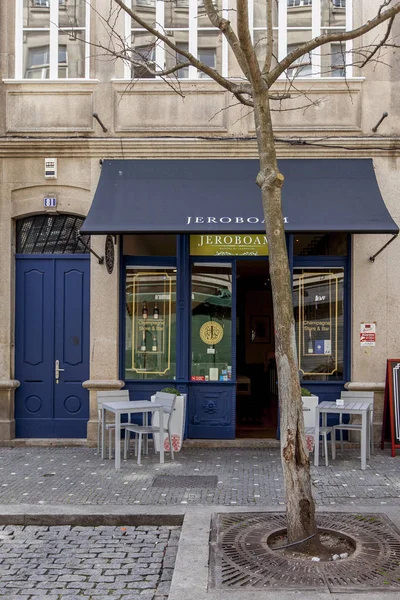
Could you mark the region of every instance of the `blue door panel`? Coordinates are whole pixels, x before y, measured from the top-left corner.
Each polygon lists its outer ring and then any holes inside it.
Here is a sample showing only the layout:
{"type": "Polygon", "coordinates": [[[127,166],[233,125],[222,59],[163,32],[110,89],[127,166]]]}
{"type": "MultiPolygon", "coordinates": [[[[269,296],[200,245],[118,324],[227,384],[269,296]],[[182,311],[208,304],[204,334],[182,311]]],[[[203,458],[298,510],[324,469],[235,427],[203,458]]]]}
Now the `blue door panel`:
{"type": "Polygon", "coordinates": [[[84,273],[75,269],[71,269],[57,274],[61,280],[58,284],[63,286],[64,294],[60,304],[56,307],[60,309],[60,317],[62,320],[62,333],[63,349],[56,347],[56,351],[59,349],[62,353],[63,362],[71,366],[81,365],[83,360],[84,326],[84,301],[85,285],[84,273]]]}
{"type": "Polygon", "coordinates": [[[89,274],[90,263],[87,257],[66,258],[60,257],[41,259],[33,256],[17,259],[16,272],[16,326],[15,330],[16,346],[16,377],[22,385],[16,390],[15,411],[17,437],[60,437],[67,438],[86,437],[87,422],[89,415],[88,392],[82,388],[82,382],[89,377],[88,357],[89,353],[89,274]],[[55,360],[59,360],[61,370],[58,384],[55,379],[55,360]]]}
{"type": "Polygon", "coordinates": [[[55,385],[55,405],[54,409],[55,425],[58,432],[65,431],[62,436],[54,434],[58,437],[86,437],[86,425],[89,415],[88,392],[82,386],[82,381],[88,378],[89,330],[88,326],[89,310],[89,261],[65,260],[56,263],[56,279],[57,301],[55,307],[55,359],[59,360],[61,369],[59,383],[55,385]]]}
{"type": "Polygon", "coordinates": [[[52,438],[54,437],[53,433],[54,429],[53,419],[38,419],[36,422],[29,418],[16,418],[16,438],[52,438]]]}
{"type": "MultiPolygon", "coordinates": [[[[19,332],[23,337],[23,342],[24,354],[23,359],[26,366],[30,365],[34,367],[44,362],[44,341],[43,337],[46,332],[46,323],[44,323],[44,313],[43,308],[45,295],[52,283],[52,273],[50,268],[47,272],[35,269],[24,273],[22,284],[22,294],[25,299],[24,308],[23,327],[23,331],[19,332]]],[[[48,313],[45,317],[49,318],[48,313]]],[[[17,293],[21,291],[17,289],[17,293]]]]}
{"type": "Polygon", "coordinates": [[[54,328],[54,314],[48,303],[49,298],[51,305],[54,288],[54,266],[52,260],[43,260],[38,264],[34,265],[31,261],[18,261],[16,276],[16,293],[17,305],[15,327],[16,355],[16,377],[20,382],[20,386],[17,391],[15,403],[16,433],[18,437],[22,435],[19,428],[24,420],[24,431],[27,422],[35,422],[37,427],[39,420],[51,419],[52,415],[49,400],[52,395],[52,356],[51,341],[54,328]]]}
{"type": "Polygon", "coordinates": [[[235,435],[235,400],[236,396],[235,385],[226,383],[218,385],[214,385],[210,383],[193,385],[189,386],[188,411],[188,438],[234,439],[235,435]]]}
{"type": "Polygon", "coordinates": [[[67,439],[72,437],[75,438],[86,438],[87,434],[87,419],[67,419],[64,418],[60,419],[53,419],[53,437],[58,438],[63,438],[67,439]]]}

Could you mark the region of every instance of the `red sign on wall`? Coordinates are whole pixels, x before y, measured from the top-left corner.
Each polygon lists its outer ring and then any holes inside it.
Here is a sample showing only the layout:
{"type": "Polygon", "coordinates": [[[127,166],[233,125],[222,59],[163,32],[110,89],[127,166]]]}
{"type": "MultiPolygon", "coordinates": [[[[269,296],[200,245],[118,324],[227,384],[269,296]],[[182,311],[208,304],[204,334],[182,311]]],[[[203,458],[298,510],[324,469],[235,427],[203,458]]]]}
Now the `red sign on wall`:
{"type": "Polygon", "coordinates": [[[360,346],[375,346],[376,342],[376,327],[375,323],[361,323],[360,328],[360,346]]]}

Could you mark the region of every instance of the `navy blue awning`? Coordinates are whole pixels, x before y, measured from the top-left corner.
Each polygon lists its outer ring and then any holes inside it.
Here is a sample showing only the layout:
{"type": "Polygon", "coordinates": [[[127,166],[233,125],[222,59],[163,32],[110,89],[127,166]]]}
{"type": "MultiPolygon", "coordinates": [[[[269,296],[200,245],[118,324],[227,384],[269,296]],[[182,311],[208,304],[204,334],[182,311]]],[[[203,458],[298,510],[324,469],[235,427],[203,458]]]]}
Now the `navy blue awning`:
{"type": "MultiPolygon", "coordinates": [[[[89,213],[81,229],[84,234],[242,232],[260,232],[265,230],[260,190],[255,181],[258,171],[258,161],[242,159],[189,160],[104,160],[100,178],[89,213]]],[[[338,232],[397,233],[399,229],[387,210],[377,183],[371,159],[287,159],[279,161],[279,167],[285,178],[282,194],[282,200],[285,230],[290,233],[338,232]]]]}

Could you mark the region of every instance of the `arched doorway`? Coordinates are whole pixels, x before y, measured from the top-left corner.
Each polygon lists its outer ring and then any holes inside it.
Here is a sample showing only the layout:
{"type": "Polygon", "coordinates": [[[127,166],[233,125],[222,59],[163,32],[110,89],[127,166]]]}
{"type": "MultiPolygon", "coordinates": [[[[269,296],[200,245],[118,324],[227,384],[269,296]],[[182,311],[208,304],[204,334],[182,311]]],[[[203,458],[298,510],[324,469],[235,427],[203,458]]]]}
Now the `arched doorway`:
{"type": "MultiPolygon", "coordinates": [[[[15,376],[20,382],[15,401],[16,438],[85,438],[89,411],[88,392],[82,388],[82,382],[89,376],[89,336],[90,256],[79,238],[79,231],[84,219],[80,216],[61,214],[42,214],[19,219],[16,223],[16,297],[15,320],[15,376]]],[[[82,239],[88,243],[87,236],[82,239]]]]}

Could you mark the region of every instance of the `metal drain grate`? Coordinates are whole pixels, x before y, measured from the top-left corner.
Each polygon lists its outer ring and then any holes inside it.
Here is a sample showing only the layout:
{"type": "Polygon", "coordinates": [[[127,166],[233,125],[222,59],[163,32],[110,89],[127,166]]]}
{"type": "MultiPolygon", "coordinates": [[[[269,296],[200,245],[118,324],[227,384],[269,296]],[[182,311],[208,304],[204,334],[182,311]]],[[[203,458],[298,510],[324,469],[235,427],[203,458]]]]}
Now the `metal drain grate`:
{"type": "Polygon", "coordinates": [[[152,485],[152,487],[179,488],[217,488],[218,476],[181,476],[159,475],[154,478],[152,485]]]}
{"type": "Polygon", "coordinates": [[[354,539],[357,545],[356,551],[349,558],[332,562],[316,562],[292,559],[269,549],[267,539],[273,533],[286,527],[285,515],[274,513],[237,513],[227,515],[219,514],[214,516],[211,539],[210,574],[210,587],[235,589],[264,588],[329,591],[334,592],[373,590],[400,590],[400,533],[391,521],[383,516],[375,514],[360,515],[341,513],[318,514],[317,519],[319,528],[339,532],[354,539]]]}

